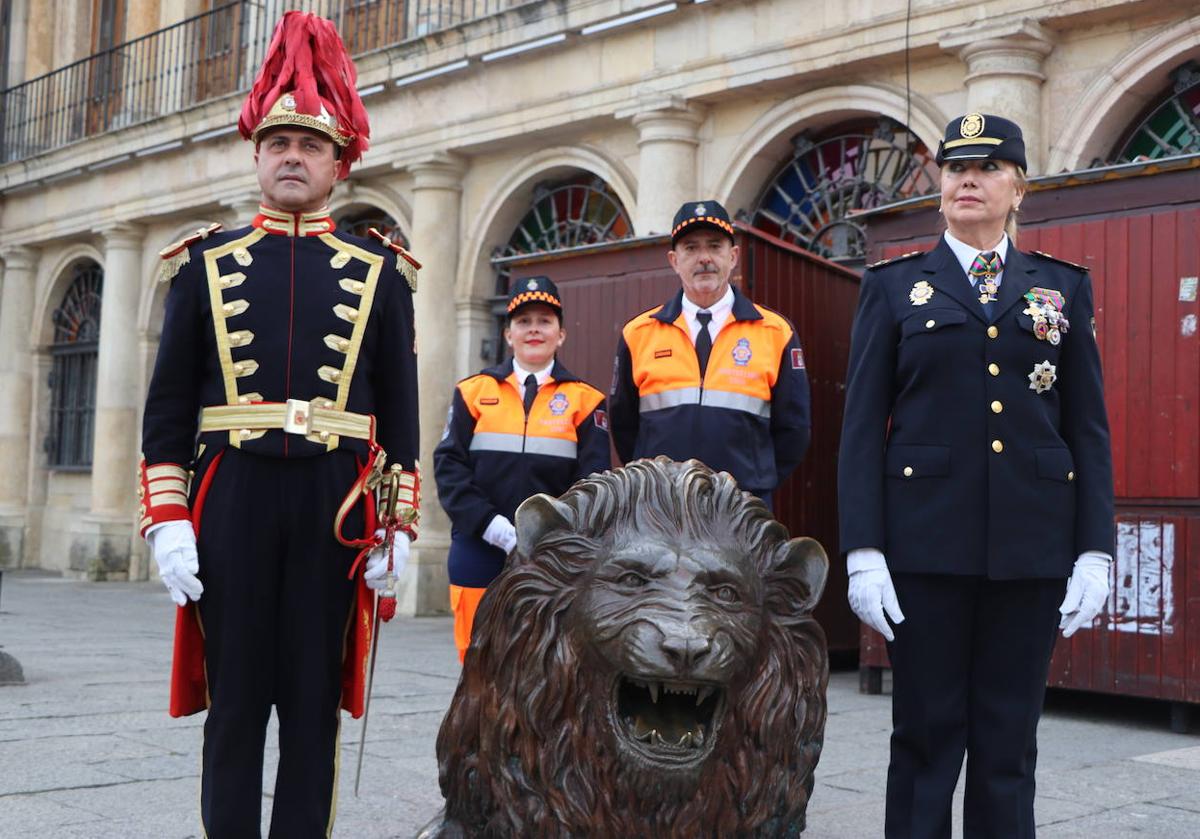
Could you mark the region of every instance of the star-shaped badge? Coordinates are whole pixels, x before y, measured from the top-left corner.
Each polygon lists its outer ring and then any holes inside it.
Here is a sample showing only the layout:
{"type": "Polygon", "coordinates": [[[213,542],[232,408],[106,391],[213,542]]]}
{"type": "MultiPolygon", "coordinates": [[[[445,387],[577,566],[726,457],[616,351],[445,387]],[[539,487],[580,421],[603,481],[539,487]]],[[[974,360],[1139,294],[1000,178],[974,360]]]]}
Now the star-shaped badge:
{"type": "Polygon", "coordinates": [[[921,280],[914,284],[909,296],[912,305],[917,306],[924,305],[930,300],[933,295],[934,291],[933,287],[926,280],[921,280]]]}
{"type": "Polygon", "coordinates": [[[1030,384],[1030,388],[1039,394],[1044,392],[1050,390],[1056,379],[1056,367],[1047,360],[1039,364],[1035,364],[1033,369],[1029,376],[1030,384]]]}

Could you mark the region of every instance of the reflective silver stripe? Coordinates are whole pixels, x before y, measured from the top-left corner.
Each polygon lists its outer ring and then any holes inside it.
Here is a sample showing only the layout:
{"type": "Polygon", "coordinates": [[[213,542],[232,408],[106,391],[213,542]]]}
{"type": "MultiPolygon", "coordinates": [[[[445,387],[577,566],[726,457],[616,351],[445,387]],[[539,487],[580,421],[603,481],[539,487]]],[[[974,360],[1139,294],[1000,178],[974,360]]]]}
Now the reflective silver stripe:
{"type": "Polygon", "coordinates": [[[763,418],[769,418],[771,414],[770,402],[756,397],[731,392],[715,390],[704,390],[694,387],[685,387],[641,396],[639,400],[639,412],[643,413],[686,405],[700,404],[706,406],[742,411],[763,418]]]}
{"type": "Polygon", "coordinates": [[[530,437],[526,439],[525,449],[526,453],[533,453],[570,459],[575,459],[577,452],[577,445],[575,441],[557,438],[530,437]]]}
{"type": "Polygon", "coordinates": [[[522,435],[494,432],[479,432],[474,435],[469,448],[473,451],[490,451],[516,453],[524,452],[573,459],[577,457],[577,442],[565,439],[533,437],[523,438],[522,435]]]}
{"type": "Polygon", "coordinates": [[[700,403],[700,387],[686,387],[650,394],[642,395],[639,400],[639,412],[644,413],[684,405],[700,403]]]}
{"type": "Polygon", "coordinates": [[[771,418],[771,406],[769,401],[748,395],[716,390],[705,390],[702,397],[701,404],[707,406],[719,407],[746,412],[762,418],[771,418]]]}
{"type": "Polygon", "coordinates": [[[478,451],[482,450],[520,453],[523,449],[523,436],[519,434],[513,434],[493,432],[481,432],[474,434],[469,448],[473,451],[478,451]]]}

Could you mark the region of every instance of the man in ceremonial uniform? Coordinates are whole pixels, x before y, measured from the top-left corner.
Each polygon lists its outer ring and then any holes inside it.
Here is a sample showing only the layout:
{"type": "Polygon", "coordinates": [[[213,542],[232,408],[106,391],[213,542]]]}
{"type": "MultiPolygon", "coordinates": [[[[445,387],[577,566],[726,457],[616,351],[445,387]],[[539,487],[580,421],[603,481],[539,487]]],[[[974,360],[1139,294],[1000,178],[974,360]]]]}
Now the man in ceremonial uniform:
{"type": "Polygon", "coordinates": [[[740,256],[729,215],[716,200],[684,203],[675,216],[668,259],[683,287],[669,301],[626,322],[618,346],[610,404],[612,438],[621,461],[664,455],[680,461],[695,457],[713,469],[730,472],[742,488],[759,496],[770,506],[772,492],[802,460],[810,439],[809,388],[802,349],[793,327],[782,315],[752,302],[729,283],[740,256]]]}
{"type": "Polygon", "coordinates": [[[338,233],[326,205],[331,189],[367,147],[368,127],[351,62],[332,23],[312,15],[289,11],[280,22],[238,124],[244,137],[253,141],[263,205],[250,227],[224,232],[215,225],[164,251],[161,278],[171,281],[158,356],[146,403],[141,468],[141,525],[164,582],[179,606],[170,711],[175,717],[206,709],[200,815],[210,838],[259,836],[264,732],[273,705],[279,720],[279,758],[270,835],[289,838],[329,835],[335,813],[340,706],[359,717],[364,706],[364,671],[372,624],[368,587],[390,587],[416,534],[418,429],[412,293],[417,263],[380,234],[364,239],[338,233]],[[393,470],[402,514],[386,532],[378,531],[372,494],[385,458],[393,470]]]}

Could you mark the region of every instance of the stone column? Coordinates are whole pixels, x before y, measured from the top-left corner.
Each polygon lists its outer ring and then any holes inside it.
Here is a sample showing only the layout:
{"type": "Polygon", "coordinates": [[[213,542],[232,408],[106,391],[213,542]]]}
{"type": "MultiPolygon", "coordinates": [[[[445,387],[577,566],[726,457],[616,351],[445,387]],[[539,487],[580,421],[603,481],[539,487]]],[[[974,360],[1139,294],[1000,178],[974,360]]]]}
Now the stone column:
{"type": "Polygon", "coordinates": [[[85,535],[73,543],[70,567],[94,579],[119,579],[128,577],[134,526],[138,451],[138,410],[141,397],[138,375],[139,348],[137,316],[142,279],[141,272],[144,232],[135,225],[122,224],[100,230],[105,246],[105,260],[97,370],[90,514],[84,517],[85,535]]]}
{"type": "Polygon", "coordinates": [[[432,453],[441,437],[455,380],[456,327],[455,288],[459,256],[463,163],[450,154],[438,153],[407,167],[415,179],[413,187],[412,251],[422,263],[415,303],[420,399],[420,461],[422,470],[421,531],[414,558],[401,591],[399,607],[407,614],[424,614],[446,610],[448,598],[446,564],[451,525],[439,503],[433,473],[432,453]]]}
{"type": "Polygon", "coordinates": [[[669,232],[674,215],[683,202],[712,197],[698,195],[696,150],[699,143],[698,128],[704,117],[702,110],[678,97],[670,96],[646,100],[634,108],[617,112],[617,118],[630,118],[639,133],[638,197],[634,223],[635,232],[639,235],[669,232]]]}
{"type": "Polygon", "coordinates": [[[1047,158],[1048,141],[1042,127],[1041,87],[1046,78],[1042,70],[1043,61],[1054,47],[1054,35],[1034,20],[1017,19],[948,31],[938,42],[943,49],[957,53],[967,66],[967,97],[966,112],[990,113],[1010,119],[1021,126],[1025,141],[1029,176],[1040,174],[1043,163],[1047,158]]]}
{"type": "Polygon", "coordinates": [[[30,452],[31,424],[31,341],[30,328],[34,298],[38,252],[27,247],[15,246],[0,252],[4,265],[3,289],[0,298],[0,395],[0,463],[3,467],[0,471],[0,568],[23,566],[30,452]]]}
{"type": "Polygon", "coordinates": [[[258,213],[261,197],[257,192],[225,203],[224,206],[229,208],[228,216],[230,220],[225,229],[230,230],[249,225],[258,213]]]}

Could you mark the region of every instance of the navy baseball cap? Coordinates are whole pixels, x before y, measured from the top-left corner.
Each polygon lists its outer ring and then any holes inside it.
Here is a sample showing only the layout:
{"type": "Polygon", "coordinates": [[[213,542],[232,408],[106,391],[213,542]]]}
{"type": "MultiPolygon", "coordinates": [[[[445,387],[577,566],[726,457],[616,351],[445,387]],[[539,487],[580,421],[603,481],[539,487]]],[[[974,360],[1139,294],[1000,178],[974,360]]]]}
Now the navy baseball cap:
{"type": "Polygon", "coordinates": [[[734,229],[728,213],[720,203],[714,200],[701,201],[684,203],[676,213],[672,227],[671,238],[673,247],[681,236],[704,227],[716,228],[734,241],[734,229]]]}
{"type": "Polygon", "coordinates": [[[509,318],[520,308],[526,305],[537,303],[548,305],[556,311],[561,321],[562,313],[561,297],[555,283],[546,276],[538,276],[514,280],[511,286],[506,311],[509,318]]]}

